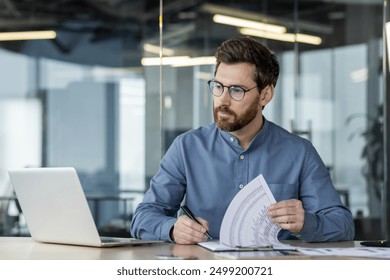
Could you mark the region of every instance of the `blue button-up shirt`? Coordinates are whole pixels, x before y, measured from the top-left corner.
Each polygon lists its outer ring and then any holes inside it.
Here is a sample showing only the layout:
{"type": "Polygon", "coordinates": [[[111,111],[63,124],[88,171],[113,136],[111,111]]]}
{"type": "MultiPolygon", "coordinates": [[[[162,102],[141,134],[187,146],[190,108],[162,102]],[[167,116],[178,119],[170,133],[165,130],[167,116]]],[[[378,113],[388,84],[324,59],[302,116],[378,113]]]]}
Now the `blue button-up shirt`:
{"type": "MultiPolygon", "coordinates": [[[[224,214],[233,197],[248,183],[260,174],[264,176],[276,201],[291,199],[301,199],[305,213],[305,219],[303,228],[300,234],[300,239],[311,242],[354,240],[354,222],[350,211],[342,203],[334,187],[327,169],[317,152],[310,142],[285,130],[264,118],[263,127],[246,150],[241,147],[235,137],[219,129],[213,124],[189,131],[176,138],[162,159],[158,171],[151,181],[149,189],[135,211],[130,232],[135,237],[145,239],[157,239],[171,241],[169,233],[176,220],[176,215],[183,200],[196,216],[206,219],[209,223],[209,232],[213,238],[218,239],[220,228],[224,214]]],[[[279,234],[279,239],[292,239],[296,238],[290,231],[282,230],[279,234]]]]}

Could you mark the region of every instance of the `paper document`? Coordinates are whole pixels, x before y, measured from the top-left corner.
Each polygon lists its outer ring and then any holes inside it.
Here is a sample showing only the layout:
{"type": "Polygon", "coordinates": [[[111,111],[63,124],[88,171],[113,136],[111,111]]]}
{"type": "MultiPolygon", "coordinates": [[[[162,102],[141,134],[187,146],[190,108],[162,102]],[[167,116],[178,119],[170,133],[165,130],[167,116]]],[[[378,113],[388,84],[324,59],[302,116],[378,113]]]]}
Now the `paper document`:
{"type": "Polygon", "coordinates": [[[263,176],[261,174],[243,188],[232,200],[224,216],[221,226],[219,243],[214,241],[201,242],[200,245],[214,251],[227,251],[232,250],[232,248],[260,250],[261,248],[282,249],[292,250],[296,248],[289,245],[281,243],[277,237],[281,227],[271,221],[267,214],[267,209],[270,204],[276,202],[263,176]]]}
{"type": "Polygon", "coordinates": [[[211,240],[204,242],[197,243],[203,247],[215,252],[236,252],[255,251],[271,251],[275,249],[271,246],[258,246],[254,247],[254,246],[250,247],[228,246],[220,243],[220,240],[217,240],[213,239],[215,240],[211,240]]]}
{"type": "Polygon", "coordinates": [[[374,258],[385,259],[390,259],[390,248],[372,247],[366,248],[368,247],[363,247],[341,248],[305,248],[299,247],[297,250],[305,255],[314,256],[333,256],[356,257],[374,258]]]}

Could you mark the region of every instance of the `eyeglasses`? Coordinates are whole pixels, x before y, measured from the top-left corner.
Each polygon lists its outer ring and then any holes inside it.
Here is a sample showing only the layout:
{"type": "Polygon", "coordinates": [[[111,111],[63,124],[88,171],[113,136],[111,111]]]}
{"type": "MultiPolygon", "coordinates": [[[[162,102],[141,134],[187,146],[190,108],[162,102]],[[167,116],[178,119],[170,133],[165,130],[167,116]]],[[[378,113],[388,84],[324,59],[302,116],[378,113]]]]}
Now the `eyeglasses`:
{"type": "Polygon", "coordinates": [[[225,86],[219,82],[212,80],[211,80],[207,82],[210,92],[215,96],[219,97],[223,94],[224,88],[227,88],[230,96],[233,100],[240,101],[244,98],[246,92],[247,92],[257,87],[257,85],[254,87],[246,90],[239,86],[232,85],[230,86],[225,86]]]}

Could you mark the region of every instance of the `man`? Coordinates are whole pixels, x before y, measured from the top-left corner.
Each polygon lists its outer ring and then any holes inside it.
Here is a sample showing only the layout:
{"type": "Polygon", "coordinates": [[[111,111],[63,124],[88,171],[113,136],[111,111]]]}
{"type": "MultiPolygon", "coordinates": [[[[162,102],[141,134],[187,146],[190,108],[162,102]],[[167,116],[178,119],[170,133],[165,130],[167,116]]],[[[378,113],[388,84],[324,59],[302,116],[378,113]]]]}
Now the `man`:
{"type": "Polygon", "coordinates": [[[221,223],[225,212],[233,197],[248,183],[260,174],[264,176],[277,202],[269,207],[268,214],[273,222],[278,223],[282,228],[278,239],[300,239],[309,242],[352,240],[354,236],[354,225],[351,213],[341,202],[340,198],[335,190],[326,167],[310,142],[290,133],[264,118],[262,114],[263,108],[272,100],[279,73],[279,66],[276,58],[266,47],[249,37],[226,40],[216,51],[216,66],[214,77],[208,84],[213,97],[214,123],[185,133],[176,138],[161,161],[159,170],[151,181],[150,188],[135,211],[131,231],[134,237],[145,239],[159,239],[184,244],[192,244],[207,240],[205,233],[207,229],[214,239],[218,239],[221,223]],[[200,224],[183,215],[175,218],[183,199],[195,215],[200,224]]]}

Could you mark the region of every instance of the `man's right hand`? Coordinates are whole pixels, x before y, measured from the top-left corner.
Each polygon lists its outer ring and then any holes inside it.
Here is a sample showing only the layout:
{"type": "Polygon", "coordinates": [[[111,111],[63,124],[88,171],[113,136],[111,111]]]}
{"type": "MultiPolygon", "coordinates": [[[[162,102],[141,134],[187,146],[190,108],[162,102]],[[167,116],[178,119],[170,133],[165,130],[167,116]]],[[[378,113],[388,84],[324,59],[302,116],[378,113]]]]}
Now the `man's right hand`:
{"type": "Polygon", "coordinates": [[[205,233],[208,229],[208,222],[201,218],[197,218],[201,225],[192,220],[186,215],[181,215],[173,226],[172,235],[172,239],[178,244],[194,244],[200,242],[207,241],[208,239],[205,233]]]}

